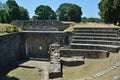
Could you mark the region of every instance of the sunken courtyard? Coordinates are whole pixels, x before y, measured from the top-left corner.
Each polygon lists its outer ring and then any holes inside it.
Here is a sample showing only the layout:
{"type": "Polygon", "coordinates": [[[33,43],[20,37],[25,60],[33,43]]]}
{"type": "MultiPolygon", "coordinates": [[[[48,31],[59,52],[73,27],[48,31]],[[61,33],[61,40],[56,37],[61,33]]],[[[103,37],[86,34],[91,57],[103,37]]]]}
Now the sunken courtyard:
{"type": "MultiPolygon", "coordinates": [[[[111,53],[118,53],[120,49],[120,28],[114,28],[108,27],[110,28],[96,27],[78,27],[74,28],[71,32],[65,31],[64,30],[68,28],[72,24],[65,24],[59,21],[42,20],[36,21],[30,21],[23,20],[19,21],[14,21],[10,24],[17,26],[23,30],[19,32],[16,32],[0,36],[0,71],[4,71],[9,66],[16,65],[20,67],[35,68],[36,68],[41,71],[41,66],[47,66],[43,69],[43,73],[44,77],[40,80],[45,80],[57,78],[62,78],[63,76],[63,65],[71,67],[74,66],[80,66],[86,64],[85,59],[89,58],[90,59],[102,59],[107,58],[109,57],[111,53]],[[22,63],[18,63],[22,61],[25,61],[22,63]]],[[[110,71],[109,69],[108,71],[104,72],[100,72],[93,75],[93,77],[98,77],[110,71]]],[[[113,68],[115,69],[115,68],[120,66],[120,62],[115,64],[113,68]]]]}

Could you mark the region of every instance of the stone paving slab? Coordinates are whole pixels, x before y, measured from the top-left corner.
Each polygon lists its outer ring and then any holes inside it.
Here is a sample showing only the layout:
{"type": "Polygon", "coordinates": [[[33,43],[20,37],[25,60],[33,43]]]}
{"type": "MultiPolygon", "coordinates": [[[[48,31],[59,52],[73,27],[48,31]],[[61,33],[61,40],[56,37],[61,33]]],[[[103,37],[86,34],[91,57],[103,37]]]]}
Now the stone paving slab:
{"type": "Polygon", "coordinates": [[[49,78],[48,77],[49,75],[48,74],[50,63],[46,61],[40,61],[30,60],[28,61],[23,63],[18,66],[23,67],[29,68],[30,67],[37,68],[39,70],[40,74],[41,78],[40,76],[41,79],[39,80],[48,80],[49,78]]]}

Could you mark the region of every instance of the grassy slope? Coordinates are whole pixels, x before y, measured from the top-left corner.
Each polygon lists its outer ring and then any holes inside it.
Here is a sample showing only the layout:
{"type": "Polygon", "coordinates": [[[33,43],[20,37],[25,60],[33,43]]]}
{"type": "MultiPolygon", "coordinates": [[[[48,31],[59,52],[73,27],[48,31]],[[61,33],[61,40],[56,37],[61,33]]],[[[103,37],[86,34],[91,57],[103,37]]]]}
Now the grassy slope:
{"type": "Polygon", "coordinates": [[[13,26],[9,24],[1,24],[0,22],[0,32],[1,30],[5,31],[6,30],[6,26],[13,26]]]}
{"type": "MultiPolygon", "coordinates": [[[[64,80],[73,80],[77,79],[82,80],[85,78],[89,78],[93,77],[91,75],[97,72],[102,71],[110,67],[115,63],[118,61],[120,61],[120,53],[112,53],[109,58],[101,59],[85,59],[85,64],[81,66],[71,67],[64,66],[63,70],[64,76],[64,80]]],[[[117,69],[112,71],[106,74],[105,75],[98,78],[92,79],[90,80],[112,80],[113,78],[114,77],[120,75],[120,68],[117,69]]]]}
{"type": "Polygon", "coordinates": [[[19,79],[20,80],[40,80],[40,78],[38,70],[34,69],[24,68],[18,67],[20,68],[16,68],[16,69],[9,72],[8,75],[10,77],[14,76],[15,77],[19,79]]]}
{"type": "Polygon", "coordinates": [[[14,32],[16,30],[21,31],[21,29],[17,27],[15,28],[16,27],[10,24],[4,24],[0,23],[0,35],[2,35],[14,32]]]}
{"type": "Polygon", "coordinates": [[[102,24],[98,23],[72,23],[71,21],[72,25],[70,27],[65,30],[66,31],[72,31],[74,27],[107,27],[105,28],[110,27],[115,27],[120,28],[119,26],[116,26],[112,24],[104,24],[100,23],[102,24]]]}

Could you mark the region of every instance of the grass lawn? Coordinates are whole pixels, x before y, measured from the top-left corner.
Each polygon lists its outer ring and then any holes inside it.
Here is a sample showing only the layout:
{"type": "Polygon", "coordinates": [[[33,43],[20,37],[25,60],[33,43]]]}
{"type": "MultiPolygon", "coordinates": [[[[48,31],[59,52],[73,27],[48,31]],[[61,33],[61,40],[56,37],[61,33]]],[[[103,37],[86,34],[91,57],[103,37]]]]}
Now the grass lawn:
{"type": "Polygon", "coordinates": [[[112,53],[109,58],[101,59],[85,59],[85,64],[81,66],[72,67],[64,66],[63,69],[63,80],[85,80],[83,79],[87,78],[91,80],[113,80],[113,76],[114,77],[119,75],[120,77],[120,68],[114,70],[108,73],[103,76],[96,78],[92,78],[92,74],[94,74],[94,73],[102,71],[110,67],[115,63],[119,61],[120,61],[120,53],[112,53]]]}
{"type": "MultiPolygon", "coordinates": [[[[40,75],[39,77],[40,74],[37,69],[32,69],[19,67],[9,72],[7,75],[9,78],[17,78],[15,79],[10,79],[11,80],[40,80],[40,75]]],[[[5,80],[7,80],[6,78],[5,80]]],[[[9,79],[8,79],[8,80],[9,80],[9,79]]]]}

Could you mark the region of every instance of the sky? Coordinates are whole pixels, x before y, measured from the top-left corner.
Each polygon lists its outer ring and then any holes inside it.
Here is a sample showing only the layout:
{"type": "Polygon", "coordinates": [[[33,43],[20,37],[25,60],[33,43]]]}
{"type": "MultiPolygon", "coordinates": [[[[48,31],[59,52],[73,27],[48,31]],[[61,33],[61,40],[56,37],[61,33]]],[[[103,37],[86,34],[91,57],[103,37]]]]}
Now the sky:
{"type": "MultiPolygon", "coordinates": [[[[17,4],[20,6],[22,6],[28,10],[30,16],[31,18],[34,14],[35,16],[34,12],[37,6],[38,7],[40,5],[47,5],[51,7],[52,9],[52,10],[56,11],[60,4],[65,3],[70,3],[75,4],[81,7],[82,11],[82,17],[87,17],[87,18],[91,17],[95,17],[99,18],[100,16],[98,14],[99,10],[98,7],[98,3],[101,1],[99,0],[16,0],[17,4]]],[[[4,3],[8,0],[0,0],[0,2],[4,3]]]]}

